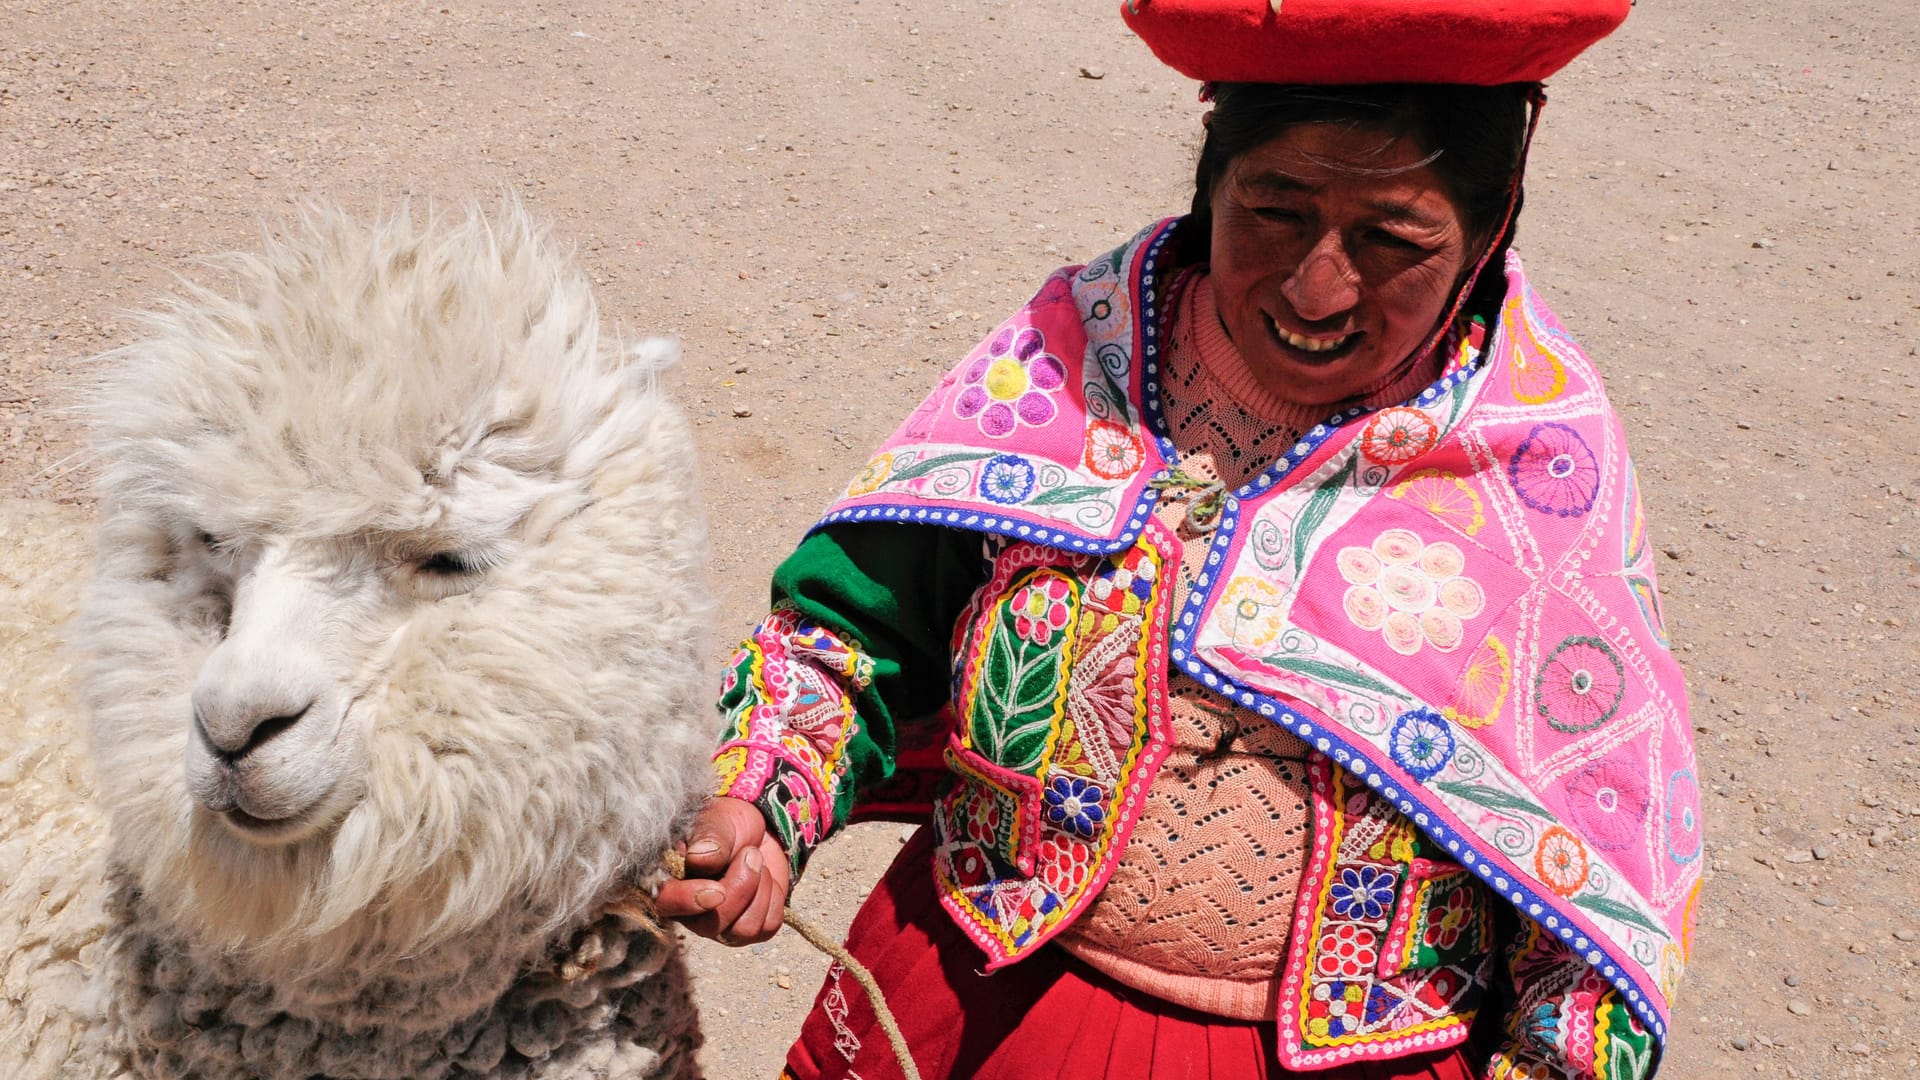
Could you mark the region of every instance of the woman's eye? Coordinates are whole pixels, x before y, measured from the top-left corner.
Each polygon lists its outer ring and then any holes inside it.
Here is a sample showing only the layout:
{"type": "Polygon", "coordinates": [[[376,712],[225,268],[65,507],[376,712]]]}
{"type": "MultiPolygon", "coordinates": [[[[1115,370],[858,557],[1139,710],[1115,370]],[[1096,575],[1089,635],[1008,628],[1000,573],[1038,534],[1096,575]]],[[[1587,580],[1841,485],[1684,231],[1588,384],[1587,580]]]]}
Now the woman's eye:
{"type": "Polygon", "coordinates": [[[1295,223],[1301,220],[1300,214],[1289,209],[1277,207],[1255,207],[1253,212],[1259,217],[1266,220],[1283,223],[1295,223]]]}
{"type": "Polygon", "coordinates": [[[1406,251],[1425,251],[1424,246],[1408,238],[1387,230],[1377,229],[1371,231],[1369,236],[1372,241],[1383,246],[1406,251]]]}

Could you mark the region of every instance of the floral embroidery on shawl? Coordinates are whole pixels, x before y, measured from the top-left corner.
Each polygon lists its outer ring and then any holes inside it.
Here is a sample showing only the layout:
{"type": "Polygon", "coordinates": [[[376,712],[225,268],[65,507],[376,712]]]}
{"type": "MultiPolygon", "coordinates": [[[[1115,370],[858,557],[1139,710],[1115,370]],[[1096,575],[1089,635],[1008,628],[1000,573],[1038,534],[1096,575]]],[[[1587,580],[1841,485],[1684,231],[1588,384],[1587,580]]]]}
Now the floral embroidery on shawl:
{"type": "Polygon", "coordinates": [[[1169,233],[1162,222],[1100,260],[1055,272],[1023,309],[988,336],[952,371],[856,478],[823,522],[893,520],[929,522],[1030,539],[1073,551],[1112,552],[1130,548],[1143,526],[1154,496],[1146,481],[1169,455],[1164,439],[1149,435],[1136,404],[1157,368],[1159,327],[1144,317],[1135,289],[1153,287],[1151,263],[1169,233]]]}

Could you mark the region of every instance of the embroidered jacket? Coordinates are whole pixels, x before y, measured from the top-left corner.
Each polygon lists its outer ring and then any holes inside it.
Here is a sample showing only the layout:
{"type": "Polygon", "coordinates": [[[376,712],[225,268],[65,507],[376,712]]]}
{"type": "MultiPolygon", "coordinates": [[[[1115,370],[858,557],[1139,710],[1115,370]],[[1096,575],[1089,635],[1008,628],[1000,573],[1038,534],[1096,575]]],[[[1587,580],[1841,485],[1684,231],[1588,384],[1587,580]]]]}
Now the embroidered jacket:
{"type": "Polygon", "coordinates": [[[1508,296],[1482,362],[1395,409],[1333,417],[1226,502],[1207,564],[1180,613],[1164,611],[1174,540],[1149,519],[1153,485],[1174,459],[1156,415],[1160,261],[1172,224],[1162,223],[1093,265],[1062,271],[956,369],[872,461],[825,522],[920,522],[995,536],[950,646],[956,671],[940,745],[899,748],[871,736],[877,670],[868,650],[794,609],[776,610],[728,672],[729,741],[719,754],[723,792],[757,800],[797,858],[847,816],[857,789],[879,810],[935,802],[936,871],[947,908],[998,966],[1023,956],[1071,921],[1105,881],[1165,746],[1165,675],[1169,659],[1216,691],[1296,732],[1325,757],[1316,795],[1316,866],[1328,888],[1304,888],[1282,1000],[1282,1055],[1296,1068],[1459,1041],[1470,1013],[1463,987],[1409,989],[1405,919],[1420,911],[1458,929],[1470,874],[1526,915],[1534,929],[1508,968],[1527,1013],[1509,1012],[1512,1045],[1494,1058],[1497,1076],[1549,1057],[1575,1075],[1635,1075],[1648,1068],[1683,961],[1699,869],[1698,794],[1677,667],[1667,655],[1633,473],[1595,373],[1509,263],[1508,296]],[[1397,825],[1437,857],[1366,858],[1333,838],[1397,825]],[[1386,913],[1353,897],[1406,893],[1380,927],[1344,917],[1386,913]],[[1364,953],[1375,969],[1366,982],[1333,977],[1364,953]],[[955,780],[933,791],[924,780],[932,752],[955,780]],[[884,786],[890,749],[902,766],[884,786]]]}

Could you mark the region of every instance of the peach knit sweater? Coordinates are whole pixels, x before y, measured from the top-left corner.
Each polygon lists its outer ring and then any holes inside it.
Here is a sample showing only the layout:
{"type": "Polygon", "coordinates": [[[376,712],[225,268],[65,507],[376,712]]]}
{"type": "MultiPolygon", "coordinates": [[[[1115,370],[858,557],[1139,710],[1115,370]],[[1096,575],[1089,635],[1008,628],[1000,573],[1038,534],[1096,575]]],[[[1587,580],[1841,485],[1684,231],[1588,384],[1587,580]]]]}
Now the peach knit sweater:
{"type": "MultiPolygon", "coordinates": [[[[1170,680],[1173,745],[1150,789],[1145,807],[1112,877],[1092,905],[1058,940],[1071,954],[1119,981],[1172,1002],[1216,1015],[1249,1020],[1273,1018],[1294,903],[1311,841],[1305,744],[1269,721],[1236,709],[1176,669],[1170,680]]],[[[1301,406],[1260,388],[1220,323],[1210,277],[1198,267],[1173,283],[1173,325],[1164,359],[1162,406],[1183,474],[1236,489],[1273,462],[1330,410],[1301,406]]],[[[1187,519],[1201,492],[1165,491],[1155,513],[1180,537],[1182,566],[1171,601],[1177,613],[1201,565],[1212,533],[1187,519]]],[[[1437,359],[1364,394],[1369,406],[1404,402],[1439,376],[1437,359]]]]}

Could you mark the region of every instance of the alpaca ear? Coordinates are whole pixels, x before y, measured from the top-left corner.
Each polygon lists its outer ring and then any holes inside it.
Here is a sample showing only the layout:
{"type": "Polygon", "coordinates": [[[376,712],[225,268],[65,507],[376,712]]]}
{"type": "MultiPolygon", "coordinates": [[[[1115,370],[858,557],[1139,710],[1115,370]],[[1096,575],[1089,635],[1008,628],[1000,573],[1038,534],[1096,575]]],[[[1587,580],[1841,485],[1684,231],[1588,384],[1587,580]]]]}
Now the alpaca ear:
{"type": "Polygon", "coordinates": [[[647,378],[676,364],[683,354],[678,338],[659,336],[649,336],[632,345],[629,350],[629,370],[638,377],[647,378]]]}

